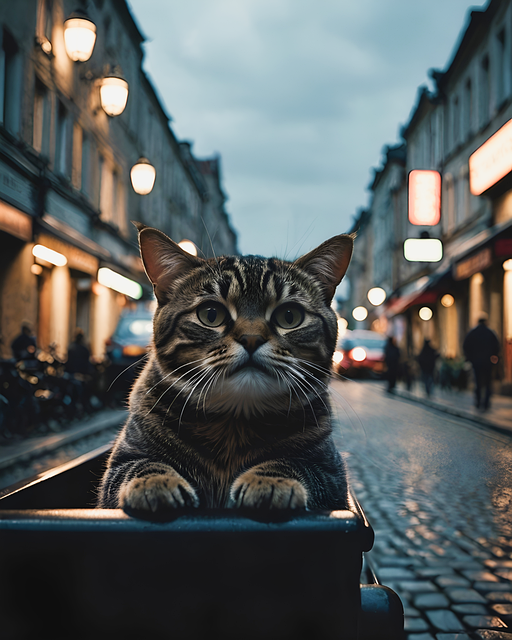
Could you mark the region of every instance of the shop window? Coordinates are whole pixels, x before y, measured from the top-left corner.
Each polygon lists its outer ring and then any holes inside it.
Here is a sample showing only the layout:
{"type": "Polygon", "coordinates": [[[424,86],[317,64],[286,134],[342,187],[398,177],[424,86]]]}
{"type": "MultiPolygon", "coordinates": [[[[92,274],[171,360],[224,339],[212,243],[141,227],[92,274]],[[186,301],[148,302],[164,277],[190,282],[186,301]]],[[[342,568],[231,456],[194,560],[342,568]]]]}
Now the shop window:
{"type": "Polygon", "coordinates": [[[81,189],[82,179],[83,135],[83,131],[81,126],[75,122],[73,128],[73,137],[72,160],[72,184],[77,189],[81,189]]]}
{"type": "Polygon", "coordinates": [[[487,54],[482,58],[480,66],[479,83],[479,117],[480,127],[486,126],[489,120],[489,116],[490,108],[489,110],[490,90],[490,79],[489,58],[487,54]]]}
{"type": "Polygon", "coordinates": [[[35,85],[34,100],[33,123],[33,146],[36,151],[44,155],[48,155],[49,149],[50,112],[49,98],[46,86],[36,76],[35,85]]]}
{"type": "Polygon", "coordinates": [[[0,49],[0,124],[3,124],[7,130],[14,134],[19,133],[20,123],[22,70],[21,72],[22,59],[18,47],[10,32],[5,29],[1,32],[2,41],[0,49]]]}

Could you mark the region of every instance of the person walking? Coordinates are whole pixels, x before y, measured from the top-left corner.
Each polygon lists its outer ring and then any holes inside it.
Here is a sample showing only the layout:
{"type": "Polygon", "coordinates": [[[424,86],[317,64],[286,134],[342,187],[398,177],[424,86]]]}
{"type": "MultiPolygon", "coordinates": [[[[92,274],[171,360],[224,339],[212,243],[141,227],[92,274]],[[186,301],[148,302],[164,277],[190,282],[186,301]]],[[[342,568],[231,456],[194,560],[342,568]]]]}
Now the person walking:
{"type": "Polygon", "coordinates": [[[394,337],[390,336],[387,341],[384,353],[385,361],[387,368],[387,377],[388,383],[387,392],[391,393],[395,387],[399,371],[400,355],[400,349],[396,346],[394,337]]]}
{"type": "Polygon", "coordinates": [[[425,338],[422,350],[417,359],[421,371],[427,397],[430,397],[433,389],[434,381],[433,375],[434,373],[436,361],[439,355],[439,353],[431,346],[430,339],[425,338]]]}
{"type": "Polygon", "coordinates": [[[17,360],[27,359],[35,357],[37,346],[35,337],[32,332],[32,328],[29,322],[23,322],[21,326],[21,333],[12,341],[11,346],[13,357],[17,360]]]}
{"type": "Polygon", "coordinates": [[[500,349],[499,341],[496,335],[487,325],[487,314],[482,314],[478,321],[478,325],[468,332],[464,340],[463,349],[466,359],[472,364],[475,380],[475,405],[477,409],[489,410],[490,405],[490,400],[492,391],[491,386],[493,365],[498,362],[498,356],[500,349]]]}

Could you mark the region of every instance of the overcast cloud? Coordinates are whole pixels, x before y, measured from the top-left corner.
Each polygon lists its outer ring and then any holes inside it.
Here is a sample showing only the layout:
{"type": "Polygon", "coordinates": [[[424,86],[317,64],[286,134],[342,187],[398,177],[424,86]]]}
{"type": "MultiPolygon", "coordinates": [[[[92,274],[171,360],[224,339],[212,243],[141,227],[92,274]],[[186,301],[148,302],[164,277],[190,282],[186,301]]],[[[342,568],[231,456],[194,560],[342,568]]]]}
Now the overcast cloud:
{"type": "Polygon", "coordinates": [[[427,71],[430,67],[445,68],[468,17],[468,0],[225,0],[129,0],[135,18],[147,40],[145,66],[173,120],[172,127],[179,139],[191,140],[197,158],[221,153],[224,185],[229,198],[226,208],[239,235],[240,252],[293,257],[350,228],[356,211],[368,204],[368,186],[385,144],[397,144],[400,126],[407,122],[420,84],[428,83],[427,71]]]}

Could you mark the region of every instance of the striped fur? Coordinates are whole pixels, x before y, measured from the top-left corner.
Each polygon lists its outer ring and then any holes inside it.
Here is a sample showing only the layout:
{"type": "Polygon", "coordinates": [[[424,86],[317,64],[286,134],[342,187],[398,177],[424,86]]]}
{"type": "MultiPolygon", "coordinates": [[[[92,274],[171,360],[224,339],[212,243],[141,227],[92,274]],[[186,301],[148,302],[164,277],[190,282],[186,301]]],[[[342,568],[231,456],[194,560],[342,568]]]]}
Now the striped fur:
{"type": "Polygon", "coordinates": [[[154,342],[149,360],[130,394],[130,416],[116,442],[103,478],[98,505],[104,508],[123,508],[129,513],[155,513],[183,506],[299,508],[333,509],[346,507],[347,488],[345,470],[331,438],[331,419],[327,387],[337,332],[336,318],[330,306],[332,296],[349,263],[353,241],[352,236],[337,236],[294,262],[250,256],[203,260],[189,255],[160,231],[139,225],[139,237],[142,259],[159,304],[154,319],[154,342]]]}

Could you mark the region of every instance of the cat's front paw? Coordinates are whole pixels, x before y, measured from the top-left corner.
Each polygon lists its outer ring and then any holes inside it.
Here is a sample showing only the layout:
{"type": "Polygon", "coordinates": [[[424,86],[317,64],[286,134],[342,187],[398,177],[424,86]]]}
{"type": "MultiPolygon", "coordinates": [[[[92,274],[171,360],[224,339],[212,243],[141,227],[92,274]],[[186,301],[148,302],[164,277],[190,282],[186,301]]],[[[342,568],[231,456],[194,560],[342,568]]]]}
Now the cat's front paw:
{"type": "Polygon", "coordinates": [[[121,488],[119,495],[119,506],[126,511],[154,512],[185,507],[199,507],[199,500],[193,488],[186,480],[177,474],[157,474],[133,479],[121,488]]]}
{"type": "Polygon", "coordinates": [[[231,499],[235,507],[288,509],[305,508],[307,500],[307,493],[305,488],[298,480],[287,478],[264,476],[253,470],[249,470],[240,475],[233,484],[231,490],[231,499]]]}

